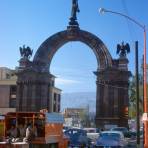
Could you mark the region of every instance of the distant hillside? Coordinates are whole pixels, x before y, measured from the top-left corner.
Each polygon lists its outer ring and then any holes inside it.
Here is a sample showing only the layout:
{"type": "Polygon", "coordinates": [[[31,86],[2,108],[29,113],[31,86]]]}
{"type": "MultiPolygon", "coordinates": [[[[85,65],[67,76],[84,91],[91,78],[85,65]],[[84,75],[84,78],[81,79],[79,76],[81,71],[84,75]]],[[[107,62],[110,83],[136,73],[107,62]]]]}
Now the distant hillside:
{"type": "Polygon", "coordinates": [[[61,110],[65,109],[63,108],[72,107],[87,107],[89,104],[89,109],[91,112],[95,112],[96,104],[96,92],[76,92],[74,93],[66,93],[62,94],[61,99],[61,110]]]}

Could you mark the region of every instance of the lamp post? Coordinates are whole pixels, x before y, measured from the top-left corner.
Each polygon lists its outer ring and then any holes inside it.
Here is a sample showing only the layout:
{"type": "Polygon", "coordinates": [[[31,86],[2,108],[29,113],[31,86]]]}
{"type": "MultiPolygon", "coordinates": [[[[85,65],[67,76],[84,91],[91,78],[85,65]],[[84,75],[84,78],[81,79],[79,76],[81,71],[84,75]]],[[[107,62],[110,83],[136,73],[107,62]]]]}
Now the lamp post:
{"type": "Polygon", "coordinates": [[[144,64],[143,68],[144,74],[143,73],[144,81],[144,111],[143,116],[147,117],[143,120],[144,122],[144,148],[148,148],[148,111],[147,96],[147,75],[146,66],[147,68],[146,63],[146,29],[145,25],[143,25],[134,19],[130,17],[129,16],[122,13],[109,10],[102,8],[100,8],[99,11],[100,13],[104,13],[106,12],[114,14],[119,15],[126,18],[136,24],[141,28],[143,29],[144,37],[144,52],[143,50],[144,58],[144,64]]]}

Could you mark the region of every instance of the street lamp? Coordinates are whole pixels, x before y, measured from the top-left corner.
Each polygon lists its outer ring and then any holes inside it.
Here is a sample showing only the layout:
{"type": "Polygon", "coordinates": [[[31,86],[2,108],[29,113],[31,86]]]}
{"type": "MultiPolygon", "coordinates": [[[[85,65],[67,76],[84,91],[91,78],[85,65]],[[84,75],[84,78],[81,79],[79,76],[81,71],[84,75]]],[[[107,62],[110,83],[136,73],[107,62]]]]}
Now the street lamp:
{"type": "Polygon", "coordinates": [[[109,10],[102,8],[101,9],[100,7],[99,12],[103,14],[104,13],[106,12],[114,14],[119,15],[126,18],[136,24],[141,28],[143,29],[144,37],[144,61],[143,71],[144,75],[143,73],[144,79],[144,112],[143,116],[147,118],[144,121],[144,143],[145,141],[144,146],[144,148],[148,148],[148,111],[147,96],[147,75],[146,66],[147,68],[146,63],[146,29],[145,25],[143,25],[134,19],[124,14],[117,12],[109,10]]]}

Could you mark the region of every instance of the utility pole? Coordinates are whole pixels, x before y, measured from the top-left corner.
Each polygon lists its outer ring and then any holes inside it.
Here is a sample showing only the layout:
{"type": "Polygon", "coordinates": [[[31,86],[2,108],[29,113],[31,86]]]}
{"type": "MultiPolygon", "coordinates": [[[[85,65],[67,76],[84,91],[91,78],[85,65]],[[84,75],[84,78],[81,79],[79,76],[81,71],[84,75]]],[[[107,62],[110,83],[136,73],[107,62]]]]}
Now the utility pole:
{"type": "Polygon", "coordinates": [[[137,124],[137,147],[141,146],[140,145],[140,125],[139,110],[139,72],[138,57],[138,41],[136,41],[135,44],[135,69],[136,83],[136,110],[137,124]]]}
{"type": "Polygon", "coordinates": [[[144,37],[144,48],[143,52],[144,58],[144,63],[143,67],[144,75],[143,73],[144,79],[144,109],[143,114],[144,130],[144,148],[148,148],[148,108],[147,93],[147,72],[146,55],[147,55],[146,50],[146,29],[145,25],[142,25],[141,23],[127,15],[122,13],[110,10],[104,9],[105,8],[101,8],[100,7],[99,12],[103,14],[105,12],[106,12],[118,15],[124,17],[129,20],[136,24],[138,26],[143,29],[144,37]]]}

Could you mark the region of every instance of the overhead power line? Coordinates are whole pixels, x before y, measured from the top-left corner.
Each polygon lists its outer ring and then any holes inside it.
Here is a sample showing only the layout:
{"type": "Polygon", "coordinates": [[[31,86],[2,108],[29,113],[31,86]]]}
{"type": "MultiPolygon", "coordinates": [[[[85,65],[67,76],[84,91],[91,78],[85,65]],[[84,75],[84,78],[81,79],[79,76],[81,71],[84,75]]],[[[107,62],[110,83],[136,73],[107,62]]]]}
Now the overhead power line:
{"type": "MultiPolygon", "coordinates": [[[[134,42],[134,38],[136,34],[135,30],[133,30],[133,24],[131,24],[126,18],[126,22],[128,27],[129,35],[131,39],[132,42],[134,42]]],[[[127,14],[129,16],[130,16],[128,10],[126,3],[126,1],[125,0],[121,0],[123,8],[123,9],[126,15],[127,14]]]]}

